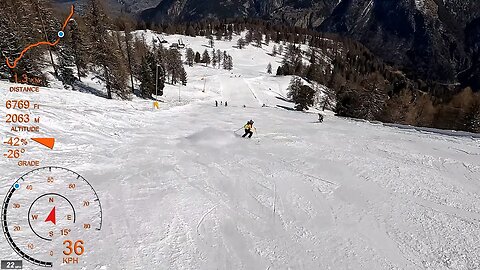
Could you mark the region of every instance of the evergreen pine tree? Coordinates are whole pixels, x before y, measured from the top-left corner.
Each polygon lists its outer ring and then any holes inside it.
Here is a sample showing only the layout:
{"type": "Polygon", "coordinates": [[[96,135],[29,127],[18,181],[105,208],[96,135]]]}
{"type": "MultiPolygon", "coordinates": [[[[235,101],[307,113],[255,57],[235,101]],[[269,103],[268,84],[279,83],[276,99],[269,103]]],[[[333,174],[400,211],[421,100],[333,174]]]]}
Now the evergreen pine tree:
{"type": "Polygon", "coordinates": [[[237,42],[237,45],[239,49],[243,49],[244,48],[246,44],[245,39],[241,38],[239,38],[237,42]]]}
{"type": "Polygon", "coordinates": [[[309,106],[313,106],[315,96],[315,92],[312,88],[308,86],[303,84],[300,78],[294,77],[291,81],[288,90],[288,98],[292,99],[295,104],[295,109],[301,111],[308,110],[309,106]]]}
{"type": "Polygon", "coordinates": [[[260,31],[255,31],[254,35],[254,39],[256,43],[257,46],[261,48],[262,47],[263,35],[260,31]]]}
{"type": "Polygon", "coordinates": [[[216,33],[216,40],[220,41],[221,39],[222,41],[223,34],[224,33],[220,30],[217,30],[216,33]]]}
{"type": "Polygon", "coordinates": [[[77,77],[80,82],[82,77],[86,76],[86,72],[88,60],[88,56],[87,51],[88,49],[84,31],[80,28],[77,22],[70,23],[70,31],[68,31],[68,37],[69,45],[72,49],[71,51],[77,71],[77,77]]]}
{"type": "Polygon", "coordinates": [[[223,58],[224,62],[223,60],[223,65],[224,69],[228,70],[232,70],[233,68],[233,60],[232,56],[229,55],[225,53],[223,58]]]}
{"type": "Polygon", "coordinates": [[[222,68],[221,67],[221,63],[223,62],[223,55],[221,51],[222,50],[217,49],[216,53],[218,62],[218,69],[222,68]]]}
{"type": "Polygon", "coordinates": [[[141,76],[141,69],[142,59],[146,54],[148,50],[147,46],[141,38],[135,37],[133,40],[132,48],[133,46],[134,50],[132,50],[132,63],[133,73],[136,78],[140,78],[141,76]]]}
{"type": "Polygon", "coordinates": [[[98,67],[102,69],[102,78],[105,83],[107,92],[107,98],[112,99],[112,92],[123,98],[127,98],[124,63],[121,63],[120,53],[115,45],[114,47],[115,42],[109,31],[111,25],[109,19],[106,14],[103,6],[100,0],[89,0],[86,11],[86,20],[90,37],[92,62],[98,67]]]}
{"type": "Polygon", "coordinates": [[[167,53],[165,58],[165,64],[167,68],[167,73],[170,75],[172,84],[176,84],[179,80],[181,75],[182,70],[184,69],[183,65],[181,61],[181,56],[180,52],[176,49],[169,49],[167,53]]]}
{"type": "Polygon", "coordinates": [[[228,31],[227,34],[226,38],[228,41],[232,41],[233,37],[233,31],[228,31]]]}
{"type": "Polygon", "coordinates": [[[215,50],[213,50],[212,53],[212,66],[215,68],[218,63],[218,57],[215,50]]]}
{"type": "Polygon", "coordinates": [[[205,66],[207,66],[211,63],[211,59],[209,54],[207,50],[206,49],[203,53],[202,58],[202,63],[205,63],[205,66]]]}
{"type": "Polygon", "coordinates": [[[186,51],[186,63],[191,67],[192,67],[195,61],[195,51],[194,53],[193,49],[189,48],[186,51]]]}
{"type": "Polygon", "coordinates": [[[268,47],[269,46],[271,38],[270,34],[268,32],[265,36],[265,43],[268,47]]]}
{"type": "Polygon", "coordinates": [[[223,65],[222,65],[224,69],[227,69],[228,63],[228,55],[226,51],[224,51],[223,54],[222,58],[223,60],[223,65]]]}
{"type": "Polygon", "coordinates": [[[285,75],[292,75],[290,74],[300,75],[303,70],[303,65],[301,52],[301,48],[294,45],[289,45],[285,54],[282,62],[283,64],[283,71],[285,75]]]}
{"type": "Polygon", "coordinates": [[[208,38],[209,40],[209,45],[212,49],[213,48],[215,43],[214,40],[213,36],[210,35],[208,38]]]}
{"type": "Polygon", "coordinates": [[[279,66],[277,69],[276,75],[279,76],[283,76],[284,74],[282,66],[279,66]]]}
{"type": "MultiPolygon", "coordinates": [[[[33,9],[27,14],[31,14],[36,17],[35,22],[39,22],[39,27],[33,24],[29,26],[33,28],[40,29],[42,33],[45,40],[56,40],[58,37],[58,31],[57,27],[60,23],[56,16],[54,16],[54,12],[52,6],[47,1],[43,0],[36,0],[30,2],[33,9]],[[33,14],[32,11],[36,11],[33,14]]],[[[59,76],[58,70],[54,60],[53,53],[54,48],[47,46],[47,50],[49,54],[50,63],[54,71],[55,76],[59,76]]],[[[27,3],[30,1],[26,1],[27,3]]]]}
{"type": "Polygon", "coordinates": [[[188,36],[195,37],[196,35],[195,30],[191,24],[189,24],[186,29],[185,35],[186,34],[188,36]]]}
{"type": "Polygon", "coordinates": [[[245,40],[247,44],[248,42],[248,44],[252,42],[253,40],[254,35],[253,34],[253,30],[249,29],[251,30],[248,30],[245,36],[245,40]]]}
{"type": "Polygon", "coordinates": [[[145,98],[152,98],[152,96],[156,91],[155,87],[156,69],[156,65],[155,58],[153,53],[149,51],[144,57],[142,57],[140,72],[140,79],[141,83],[140,85],[141,95],[145,98]],[[151,70],[153,66],[155,66],[155,70],[151,70]]]}
{"type": "Polygon", "coordinates": [[[199,52],[196,52],[195,54],[195,58],[194,59],[195,63],[201,63],[202,61],[201,60],[201,56],[199,52]]]}
{"type": "Polygon", "coordinates": [[[272,66],[270,62],[267,66],[267,72],[268,74],[272,74],[272,66]]]}
{"type": "Polygon", "coordinates": [[[74,66],[74,59],[72,51],[71,53],[71,49],[69,46],[63,45],[64,46],[59,46],[57,50],[58,52],[59,66],[58,64],[59,78],[63,84],[66,88],[73,87],[74,84],[76,80],[72,67],[74,66]]]}
{"type": "Polygon", "coordinates": [[[134,86],[134,65],[135,65],[133,56],[134,52],[133,41],[133,37],[131,31],[133,26],[133,22],[130,22],[127,17],[124,16],[119,18],[120,29],[124,32],[123,38],[124,37],[125,48],[127,57],[128,68],[132,93],[136,92],[135,91],[134,86]]]}
{"type": "Polygon", "coordinates": [[[182,83],[183,86],[186,86],[187,84],[187,73],[183,67],[180,71],[180,78],[179,78],[181,83],[182,83]]]}
{"type": "Polygon", "coordinates": [[[234,58],[230,55],[228,56],[229,60],[228,63],[229,61],[229,65],[227,69],[228,70],[232,70],[234,66],[233,59],[234,58]]]}
{"type": "Polygon", "coordinates": [[[308,66],[306,73],[306,78],[311,81],[313,80],[314,81],[320,82],[321,80],[321,75],[320,68],[315,64],[310,64],[312,65],[308,66]]]}
{"type": "MultiPolygon", "coordinates": [[[[8,58],[11,64],[18,56],[25,46],[33,43],[44,38],[38,30],[42,28],[37,24],[37,18],[30,16],[32,10],[36,8],[30,3],[24,1],[8,0],[3,0],[0,12],[0,52],[3,59],[8,58]]],[[[44,51],[42,47],[36,50],[32,50],[25,54],[21,61],[17,65],[12,71],[7,65],[0,65],[0,78],[11,78],[15,74],[21,76],[24,74],[39,76],[41,75],[41,69],[36,59],[40,59],[44,51]]]]}
{"type": "Polygon", "coordinates": [[[474,103],[474,104],[470,110],[467,115],[467,130],[471,132],[480,133],[480,99],[478,96],[477,99],[474,103]]]}

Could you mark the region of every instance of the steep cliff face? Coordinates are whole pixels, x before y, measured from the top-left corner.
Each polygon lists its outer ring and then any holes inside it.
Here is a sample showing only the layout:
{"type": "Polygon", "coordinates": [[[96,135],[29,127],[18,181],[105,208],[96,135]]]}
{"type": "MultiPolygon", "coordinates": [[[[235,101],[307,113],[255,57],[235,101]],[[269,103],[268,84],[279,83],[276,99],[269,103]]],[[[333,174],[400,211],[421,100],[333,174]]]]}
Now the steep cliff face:
{"type": "Polygon", "coordinates": [[[463,27],[462,22],[455,19],[454,11],[449,11],[442,1],[425,0],[421,1],[408,0],[398,1],[372,0],[343,0],[333,12],[331,17],[321,25],[320,30],[336,32],[352,37],[362,42],[373,51],[388,61],[401,65],[416,71],[420,71],[423,75],[433,79],[440,79],[446,82],[454,81],[458,71],[464,69],[470,60],[465,52],[463,27]]]}
{"type": "Polygon", "coordinates": [[[269,9],[266,14],[270,16],[271,19],[275,21],[306,28],[317,28],[323,23],[326,18],[328,18],[335,7],[339,2],[334,0],[328,1],[329,0],[311,1],[306,0],[296,1],[291,0],[289,1],[277,1],[273,0],[268,3],[269,9]]]}
{"type": "Polygon", "coordinates": [[[459,22],[463,26],[468,24],[480,16],[480,1],[474,0],[445,0],[443,1],[439,0],[434,1],[439,5],[443,4],[446,12],[451,14],[455,20],[459,22]]]}
{"type": "Polygon", "coordinates": [[[217,1],[209,0],[205,1],[199,0],[163,0],[155,7],[144,11],[140,13],[140,17],[146,20],[162,21],[177,20],[196,20],[206,18],[228,18],[240,16],[259,17],[302,27],[318,27],[329,15],[335,6],[337,2],[325,0],[316,1],[306,0],[235,0],[217,1]],[[178,6],[178,2],[184,2],[181,9],[175,10],[178,12],[168,12],[173,7],[178,6]]]}
{"type": "Polygon", "coordinates": [[[244,9],[242,3],[239,1],[213,1],[191,0],[162,0],[158,5],[152,8],[145,10],[140,13],[141,18],[146,21],[164,22],[171,21],[192,21],[207,18],[227,18],[239,16],[247,16],[242,10],[244,9]]]}
{"type": "MultiPolygon", "coordinates": [[[[75,5],[76,12],[82,14],[84,11],[87,5],[88,0],[55,0],[51,1],[63,12],[66,12],[72,4],[75,5]]],[[[124,0],[104,0],[102,1],[104,5],[104,6],[108,8],[108,11],[112,13],[113,14],[117,14],[121,12],[123,10],[125,10],[125,5],[124,0]]]]}
{"type": "Polygon", "coordinates": [[[466,85],[472,86],[477,89],[480,89],[480,18],[477,18],[468,24],[465,29],[465,45],[467,51],[471,57],[471,61],[472,63],[470,67],[459,74],[459,79],[466,85]]]}

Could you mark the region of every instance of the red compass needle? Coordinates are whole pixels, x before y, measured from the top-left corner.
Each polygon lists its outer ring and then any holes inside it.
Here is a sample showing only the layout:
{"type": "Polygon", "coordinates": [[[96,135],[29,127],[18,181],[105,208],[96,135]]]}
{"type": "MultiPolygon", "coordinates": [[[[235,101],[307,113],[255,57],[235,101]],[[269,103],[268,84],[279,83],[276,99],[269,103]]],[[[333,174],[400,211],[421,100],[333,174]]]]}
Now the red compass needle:
{"type": "Polygon", "coordinates": [[[57,208],[53,207],[45,221],[46,222],[51,222],[56,225],[56,209],[57,208]]]}

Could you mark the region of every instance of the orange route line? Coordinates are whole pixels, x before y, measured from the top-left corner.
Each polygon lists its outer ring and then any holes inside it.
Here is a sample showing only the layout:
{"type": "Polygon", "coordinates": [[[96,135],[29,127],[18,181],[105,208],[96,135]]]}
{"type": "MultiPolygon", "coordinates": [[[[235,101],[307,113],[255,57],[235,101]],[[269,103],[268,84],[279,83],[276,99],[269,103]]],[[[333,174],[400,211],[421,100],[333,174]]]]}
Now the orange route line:
{"type": "MultiPolygon", "coordinates": [[[[48,45],[52,47],[57,45],[60,41],[61,39],[59,36],[56,41],[52,43],[53,42],[44,41],[29,45],[22,51],[19,57],[14,60],[13,64],[11,64],[8,58],[7,56],[6,58],[6,63],[8,67],[12,69],[16,67],[18,63],[30,49],[43,45],[48,45]]],[[[74,7],[72,4],[70,13],[63,25],[61,31],[65,30],[67,26],[69,21],[70,21],[74,14],[74,7]]]]}

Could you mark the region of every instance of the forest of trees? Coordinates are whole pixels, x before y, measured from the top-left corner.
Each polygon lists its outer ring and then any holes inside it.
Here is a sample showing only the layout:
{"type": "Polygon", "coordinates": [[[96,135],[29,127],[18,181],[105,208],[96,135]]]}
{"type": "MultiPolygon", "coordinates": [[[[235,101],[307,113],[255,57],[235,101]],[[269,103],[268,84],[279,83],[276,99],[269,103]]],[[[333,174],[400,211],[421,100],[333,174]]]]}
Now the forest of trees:
{"type": "Polygon", "coordinates": [[[228,70],[233,70],[233,59],[226,51],[222,52],[218,49],[216,50],[212,49],[212,51],[204,50],[202,54],[199,52],[195,52],[192,48],[187,48],[186,53],[186,63],[192,67],[196,63],[201,63],[207,66],[211,64],[212,67],[220,69],[221,68],[228,70]]]}
{"type": "Polygon", "coordinates": [[[328,87],[320,104],[324,108],[331,108],[340,116],[350,117],[419,126],[480,132],[480,95],[477,89],[455,85],[445,85],[432,81],[426,81],[416,78],[410,78],[398,67],[389,66],[360,43],[330,33],[320,33],[307,29],[276,24],[256,19],[239,19],[219,21],[204,21],[182,24],[149,25],[148,27],[171,34],[177,33],[193,36],[221,36],[231,40],[233,35],[247,29],[246,35],[237,41],[236,47],[243,50],[247,45],[260,46],[275,42],[271,55],[281,55],[283,59],[282,64],[275,73],[279,76],[288,75],[296,75],[308,81],[319,83],[328,87]],[[307,51],[300,50],[300,45],[307,45],[311,48],[307,51]]]}
{"type": "MultiPolygon", "coordinates": [[[[106,98],[110,98],[114,95],[120,98],[128,98],[132,93],[147,98],[151,98],[157,84],[162,90],[165,83],[175,84],[180,83],[187,84],[187,77],[182,60],[182,54],[176,49],[166,49],[160,44],[154,43],[153,47],[146,45],[150,42],[132,34],[137,27],[137,23],[127,16],[109,17],[102,0],[89,0],[82,16],[77,14],[73,20],[69,22],[62,41],[55,47],[42,46],[28,52],[17,67],[13,70],[4,65],[0,65],[0,77],[4,79],[12,79],[14,74],[25,74],[38,77],[45,78],[44,70],[50,69],[55,77],[64,83],[67,88],[76,86],[89,72],[93,72],[105,84],[106,92],[106,98]],[[134,88],[134,80],[139,80],[141,85],[139,90],[134,88]],[[156,82],[157,66],[159,71],[158,82],[156,82]],[[52,57],[44,57],[46,53],[52,57]]],[[[0,12],[0,36],[9,38],[0,40],[0,49],[11,59],[15,59],[26,45],[41,40],[55,40],[65,14],[56,14],[50,3],[45,0],[32,0],[20,1],[6,0],[4,7],[0,12]],[[37,16],[12,17],[7,14],[17,14],[21,15],[26,14],[36,14],[37,16]],[[38,12],[13,12],[19,10],[35,10],[38,12]]],[[[43,82],[48,83],[44,78],[43,82]]]]}
{"type": "MultiPolygon", "coordinates": [[[[250,45],[260,47],[274,43],[271,55],[283,57],[282,64],[276,71],[277,76],[295,75],[307,81],[324,85],[328,87],[321,102],[322,107],[333,109],[338,115],[343,116],[413,125],[480,132],[480,97],[476,90],[468,87],[451,86],[407,77],[400,67],[390,66],[374,55],[360,43],[334,35],[252,19],[213,20],[185,23],[155,25],[135,21],[124,15],[113,17],[108,15],[100,0],[89,0],[83,16],[76,15],[74,21],[69,23],[64,39],[58,46],[41,48],[30,51],[15,69],[11,70],[5,65],[0,65],[0,78],[11,79],[15,73],[43,77],[45,68],[49,67],[53,74],[68,87],[74,87],[90,72],[95,72],[105,84],[107,98],[117,97],[126,98],[133,93],[146,98],[151,98],[156,86],[161,90],[165,84],[186,84],[188,79],[184,66],[198,64],[231,70],[234,64],[231,56],[215,48],[216,40],[229,40],[246,30],[246,34],[235,43],[236,48],[243,49],[250,45]],[[199,53],[187,48],[184,62],[178,49],[165,48],[160,42],[147,41],[131,32],[146,29],[163,33],[205,37],[209,47],[199,53]],[[140,89],[135,89],[133,81],[140,81],[140,89]],[[309,46],[308,50],[301,49],[300,45],[309,46]],[[157,71],[159,75],[156,83],[157,71]]],[[[41,40],[54,40],[65,14],[56,14],[47,0],[26,0],[22,1],[6,0],[0,12],[0,49],[11,59],[15,58],[25,45],[41,40]],[[27,10],[35,10],[33,17],[27,10]]],[[[313,98],[308,87],[298,87],[291,91],[293,99],[299,99],[310,105],[313,98]]],[[[309,108],[298,104],[297,109],[309,108]]],[[[272,72],[270,64],[266,72],[272,72]]]]}
{"type": "Polygon", "coordinates": [[[330,92],[324,94],[325,98],[323,107],[332,106],[335,99],[335,105],[332,109],[339,115],[349,117],[410,125],[445,129],[462,130],[473,132],[480,132],[480,94],[473,91],[470,87],[446,86],[430,82],[409,79],[402,72],[387,65],[361,45],[355,42],[344,40],[340,42],[333,40],[328,41],[324,40],[313,46],[306,52],[301,50],[299,46],[292,44],[288,45],[284,54],[282,64],[277,71],[277,75],[297,75],[309,81],[319,83],[328,87],[330,92]],[[304,62],[308,58],[308,65],[304,62]]]}
{"type": "MultiPolygon", "coordinates": [[[[157,85],[161,96],[165,84],[187,84],[188,77],[183,64],[193,66],[194,63],[201,63],[216,68],[233,69],[233,58],[225,51],[215,50],[214,31],[203,31],[211,49],[199,53],[187,48],[185,55],[185,62],[182,61],[182,52],[175,48],[165,48],[162,43],[155,40],[146,40],[138,35],[133,35],[132,32],[139,29],[144,30],[148,27],[124,15],[112,17],[108,14],[102,0],[88,0],[86,9],[81,16],[77,14],[68,25],[61,43],[54,47],[43,46],[29,51],[16,68],[12,70],[5,65],[0,65],[0,78],[12,80],[14,74],[23,74],[42,78],[42,82],[48,83],[43,73],[46,69],[53,70],[52,74],[68,88],[75,87],[91,71],[105,83],[106,97],[110,99],[113,95],[126,99],[131,93],[149,99],[156,94],[157,85]],[[139,90],[134,87],[136,81],[140,82],[139,90]]],[[[41,40],[55,40],[63,20],[67,14],[56,14],[50,2],[46,0],[32,0],[20,1],[7,0],[4,9],[0,10],[0,35],[8,38],[0,40],[0,47],[6,58],[15,59],[26,45],[41,40]],[[37,16],[21,16],[32,12],[20,12],[20,18],[7,16],[16,10],[36,10],[37,16]]],[[[231,40],[233,33],[227,34],[220,31],[215,31],[215,40],[231,40]]]]}

